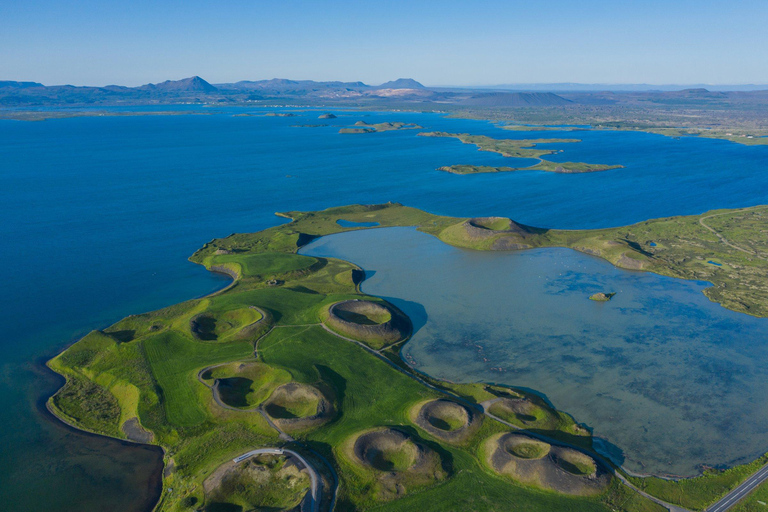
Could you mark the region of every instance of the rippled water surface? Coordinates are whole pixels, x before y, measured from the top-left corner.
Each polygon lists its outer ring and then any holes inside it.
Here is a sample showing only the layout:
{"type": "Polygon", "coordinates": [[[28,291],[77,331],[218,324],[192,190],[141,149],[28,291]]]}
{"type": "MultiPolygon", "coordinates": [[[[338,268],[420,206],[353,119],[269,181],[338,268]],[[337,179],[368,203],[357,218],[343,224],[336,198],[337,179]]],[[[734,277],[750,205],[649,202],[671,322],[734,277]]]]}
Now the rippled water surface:
{"type": "MultiPolygon", "coordinates": [[[[161,107],[194,115],[76,117],[38,122],[0,121],[0,281],[3,286],[0,304],[4,319],[0,355],[0,463],[5,469],[0,485],[5,510],[136,510],[146,506],[156,489],[146,483],[160,460],[154,453],[77,434],[47,420],[38,405],[58,386],[38,365],[88,330],[103,327],[127,315],[161,307],[220,288],[225,282],[185,260],[206,241],[238,231],[256,231],[283,221],[273,216],[274,211],[319,209],[343,204],[397,201],[436,213],[460,216],[505,215],[530,225],[566,228],[588,228],[620,225],[661,216],[698,213],[711,208],[738,207],[768,202],[768,147],[748,147],[722,141],[622,132],[547,132],[545,136],[584,139],[580,144],[559,144],[552,160],[626,165],[625,169],[599,173],[566,175],[540,172],[527,172],[458,176],[434,170],[450,164],[506,165],[519,164],[452,139],[417,137],[418,130],[356,135],[339,135],[338,128],[359,122],[412,121],[429,130],[483,134],[499,138],[541,138],[542,132],[510,132],[487,122],[453,119],[431,114],[335,112],[339,119],[317,121],[318,111],[295,111],[296,117],[264,117],[258,108],[161,107]],[[295,125],[321,123],[329,126],[310,128],[295,125]],[[133,461],[140,471],[124,471],[133,461]]],[[[413,356],[426,363],[413,344],[413,356]]],[[[743,378],[736,372],[733,386],[743,378]]]]}
{"type": "Polygon", "coordinates": [[[345,233],[322,238],[302,249],[303,254],[343,258],[375,273],[362,285],[366,293],[387,297],[414,318],[419,329],[403,351],[406,360],[422,372],[449,380],[498,382],[540,391],[558,407],[594,429],[604,449],[617,461],[633,471],[693,475],[699,464],[720,465],[748,461],[767,451],[768,438],[768,321],[729,311],[710,301],[701,292],[708,284],[619,269],[605,261],[567,249],[555,248],[508,253],[468,251],[447,246],[434,237],[406,228],[387,228],[345,233]],[[596,292],[617,292],[610,302],[594,302],[587,298],[596,292]]]}

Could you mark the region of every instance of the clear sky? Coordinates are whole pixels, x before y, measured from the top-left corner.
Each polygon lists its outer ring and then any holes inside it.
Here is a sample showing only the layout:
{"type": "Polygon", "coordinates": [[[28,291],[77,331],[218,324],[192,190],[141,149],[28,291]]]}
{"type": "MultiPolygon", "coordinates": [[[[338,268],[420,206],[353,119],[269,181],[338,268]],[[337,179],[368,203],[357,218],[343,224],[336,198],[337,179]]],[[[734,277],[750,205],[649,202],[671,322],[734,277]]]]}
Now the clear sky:
{"type": "Polygon", "coordinates": [[[729,84],[768,83],[768,0],[531,0],[481,1],[359,0],[355,1],[249,0],[238,1],[164,0],[0,0],[0,79],[40,81],[48,85],[70,83],[78,85],[141,84],[198,75],[213,83],[274,78],[359,81],[374,84],[401,77],[412,77],[428,85],[479,85],[545,82],[689,84],[694,83],[729,84]]]}

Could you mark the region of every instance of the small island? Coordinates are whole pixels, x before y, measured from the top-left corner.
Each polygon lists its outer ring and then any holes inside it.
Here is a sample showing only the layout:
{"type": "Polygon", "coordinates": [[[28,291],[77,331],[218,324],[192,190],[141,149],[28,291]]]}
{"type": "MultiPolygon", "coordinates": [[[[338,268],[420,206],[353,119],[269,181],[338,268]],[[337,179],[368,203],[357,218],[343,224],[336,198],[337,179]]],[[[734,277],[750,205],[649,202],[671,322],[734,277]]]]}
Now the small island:
{"type": "Polygon", "coordinates": [[[591,300],[599,302],[607,302],[611,300],[616,293],[615,292],[607,293],[603,292],[599,292],[592,295],[588,298],[591,300]]]}
{"type": "Polygon", "coordinates": [[[322,119],[336,119],[337,117],[337,116],[331,113],[326,113],[321,115],[317,118],[322,119]]]}
{"type": "Polygon", "coordinates": [[[480,151],[486,151],[498,153],[505,157],[514,158],[529,158],[539,160],[535,165],[523,167],[460,165],[442,166],[437,170],[463,175],[470,174],[521,171],[543,171],[567,174],[597,172],[614,169],[623,168],[622,165],[593,164],[578,162],[554,162],[544,159],[543,156],[561,152],[561,150],[536,148],[538,144],[572,143],[582,142],[578,139],[565,139],[561,138],[543,139],[496,139],[486,136],[471,135],[466,133],[458,134],[443,132],[422,132],[419,136],[432,137],[450,137],[459,139],[463,143],[476,145],[480,151]]]}
{"type": "Polygon", "coordinates": [[[565,174],[573,174],[605,171],[624,167],[620,165],[589,164],[578,162],[553,162],[541,159],[539,163],[528,167],[517,167],[519,168],[504,166],[499,167],[468,165],[464,164],[447,166],[441,166],[437,170],[459,175],[503,172],[526,171],[542,171],[565,174]]]}
{"type": "Polygon", "coordinates": [[[416,129],[420,129],[424,128],[414,123],[394,122],[373,123],[369,124],[364,121],[357,121],[353,127],[341,128],[338,133],[345,134],[350,134],[373,133],[387,131],[416,129]]]}

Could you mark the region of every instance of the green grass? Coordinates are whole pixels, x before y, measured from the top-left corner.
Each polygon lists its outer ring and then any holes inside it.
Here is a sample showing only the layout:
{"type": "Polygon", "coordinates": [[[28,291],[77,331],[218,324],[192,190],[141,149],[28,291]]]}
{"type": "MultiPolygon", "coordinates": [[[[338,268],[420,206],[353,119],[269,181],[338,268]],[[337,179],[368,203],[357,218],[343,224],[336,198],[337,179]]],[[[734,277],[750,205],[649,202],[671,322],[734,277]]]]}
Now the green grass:
{"type": "Polygon", "coordinates": [[[219,391],[223,401],[229,405],[237,407],[253,407],[260,404],[269,397],[276,388],[291,381],[292,377],[288,371],[276,368],[258,362],[239,363],[239,362],[215,368],[203,375],[211,384],[214,379],[220,379],[219,391]]]}
{"type": "Polygon", "coordinates": [[[270,416],[277,419],[305,418],[317,414],[320,401],[320,397],[311,393],[300,393],[284,394],[277,397],[273,395],[265,409],[270,416]]]}
{"type": "Polygon", "coordinates": [[[197,371],[206,365],[228,360],[247,357],[251,352],[250,344],[243,342],[214,345],[193,341],[178,333],[168,332],[147,339],[143,344],[153,374],[163,392],[163,400],[168,422],[177,427],[195,426],[206,420],[207,414],[200,397],[201,385],[196,379],[197,371]]]}
{"type": "Polygon", "coordinates": [[[261,320],[262,316],[257,309],[246,307],[243,307],[235,309],[222,311],[207,310],[202,313],[196,315],[190,319],[190,330],[194,324],[195,328],[192,334],[202,340],[215,341],[223,341],[230,337],[239,335],[242,328],[261,320]]]}
{"type": "Polygon", "coordinates": [[[656,478],[629,478],[635,485],[650,494],[671,503],[679,505],[692,510],[703,510],[739,484],[765,464],[768,460],[768,454],[748,464],[738,466],[723,471],[709,470],[699,477],[675,481],[656,478]]]}
{"type": "Polygon", "coordinates": [[[417,447],[412,443],[408,442],[395,449],[394,447],[378,451],[370,462],[375,468],[385,471],[406,471],[415,463],[417,447]]]}
{"type": "MultiPolygon", "coordinates": [[[[464,510],[476,512],[506,512],[510,510],[532,512],[607,512],[614,510],[602,502],[600,498],[574,498],[522,487],[490,474],[473,458],[459,450],[452,450],[454,465],[458,470],[451,479],[418,493],[375,508],[376,511],[393,512],[397,511],[442,512],[446,510],[464,510]]],[[[625,510],[643,510],[635,507],[630,509],[621,507],[625,510]]],[[[655,512],[659,509],[648,509],[655,512]]]]}
{"type": "Polygon", "coordinates": [[[549,451],[549,446],[543,443],[535,442],[528,443],[520,443],[510,447],[509,451],[517,457],[525,459],[539,459],[545,456],[549,451]]]}
{"type": "Polygon", "coordinates": [[[568,174],[592,172],[597,172],[609,170],[623,168],[623,165],[591,164],[580,162],[567,162],[559,163],[541,159],[539,163],[526,167],[492,166],[473,165],[463,164],[438,167],[438,170],[460,175],[486,173],[525,171],[543,171],[568,174]]]}
{"type": "Polygon", "coordinates": [[[731,512],[765,512],[768,508],[768,483],[764,483],[759,486],[740,502],[731,509],[731,512]]]}
{"type": "Polygon", "coordinates": [[[554,162],[546,160],[542,160],[538,164],[518,170],[535,170],[567,174],[578,173],[598,172],[622,168],[625,167],[621,165],[601,164],[593,164],[581,162],[554,162]]]}
{"type": "Polygon", "coordinates": [[[67,383],[52,399],[53,405],[66,414],[68,421],[87,430],[105,433],[118,437],[122,437],[118,430],[120,415],[120,409],[118,401],[110,392],[94,383],[85,379],[73,376],[69,378],[67,383]]]}
{"type": "Polygon", "coordinates": [[[540,158],[545,155],[556,153],[559,150],[547,149],[535,149],[536,145],[543,144],[576,143],[581,141],[578,139],[564,139],[560,138],[542,139],[496,139],[482,135],[473,135],[465,133],[458,134],[443,132],[425,132],[419,134],[420,136],[431,137],[443,137],[456,138],[466,144],[473,144],[477,146],[480,151],[486,151],[499,153],[503,156],[513,158],[540,158]]]}
{"type": "Polygon", "coordinates": [[[386,311],[367,311],[362,313],[337,309],[336,314],[344,320],[363,325],[376,325],[384,323],[391,319],[391,314],[386,311]]]}
{"type": "Polygon", "coordinates": [[[581,454],[572,453],[568,456],[560,458],[558,462],[561,468],[575,475],[591,475],[596,472],[596,468],[594,462],[581,454]]]}
{"type": "Polygon", "coordinates": [[[477,225],[484,228],[495,231],[501,231],[510,229],[511,225],[510,219],[501,217],[497,217],[495,218],[491,218],[487,221],[483,222],[477,221],[472,221],[477,225]]]}
{"type": "Polygon", "coordinates": [[[429,423],[436,428],[450,432],[458,430],[466,425],[464,419],[455,415],[450,415],[444,414],[438,416],[436,415],[429,418],[429,423]]]}
{"type": "Polygon", "coordinates": [[[412,123],[394,122],[373,123],[369,124],[364,121],[357,121],[353,127],[339,129],[339,133],[344,134],[350,134],[373,133],[385,131],[417,129],[421,129],[422,127],[412,123]]]}
{"type": "Polygon", "coordinates": [[[271,277],[279,277],[294,272],[306,270],[318,261],[316,258],[294,254],[274,253],[263,253],[259,254],[233,254],[215,255],[210,263],[217,265],[228,263],[235,263],[241,266],[245,276],[253,276],[266,278],[271,277]]]}
{"type": "Polygon", "coordinates": [[[522,411],[515,411],[505,406],[500,402],[494,403],[489,409],[490,413],[510,423],[530,431],[585,448],[590,449],[592,445],[592,439],[588,431],[580,428],[570,416],[550,407],[539,397],[535,395],[528,395],[527,400],[528,408],[522,411]]]}
{"type": "Polygon", "coordinates": [[[299,504],[309,488],[309,477],[304,473],[299,472],[295,465],[285,465],[285,459],[281,457],[262,457],[257,460],[249,459],[235,467],[223,480],[207,501],[205,508],[206,512],[227,512],[233,509],[225,505],[239,506],[244,510],[284,510],[291,509],[299,504]]]}
{"type": "MultiPolygon", "coordinates": [[[[496,233],[481,242],[469,239],[461,227],[467,219],[442,217],[392,203],[384,205],[339,207],[320,212],[287,212],[292,222],[252,234],[238,234],[209,242],[189,259],[207,266],[228,265],[239,270],[238,282],[223,293],[126,318],[101,332],[93,331],[48,363],[70,381],[51,402],[52,410],[66,420],[96,432],[120,436],[119,425],[135,416],[165,450],[177,471],[167,473],[159,511],[188,510],[190,499],[203,504],[202,481],[222,463],[252,448],[276,445],[278,436],[259,413],[221,408],[213,402],[211,390],[196,379],[199,371],[209,365],[228,363],[211,371],[206,380],[229,379],[229,399],[245,408],[265,401],[276,387],[292,380],[317,388],[333,404],[334,414],[325,421],[299,431],[295,436],[331,461],[340,475],[339,510],[445,510],[446,503],[460,510],[508,510],[511,504],[522,510],[624,510],[630,512],[656,512],[658,507],[614,481],[604,494],[591,498],[573,498],[525,488],[492,474],[478,457],[482,441],[509,428],[488,418],[460,444],[448,446],[411,422],[410,412],[414,404],[443,397],[356,345],[324,330],[319,323],[329,304],[349,299],[382,300],[361,294],[354,283],[360,271],[354,264],[338,260],[297,256],[297,248],[314,237],[362,228],[343,228],[335,222],[340,218],[358,222],[376,221],[382,226],[413,226],[457,246],[488,249],[501,237],[533,247],[564,246],[599,256],[613,263],[680,277],[711,280],[716,286],[707,290],[708,296],[733,309],[768,316],[768,244],[762,235],[768,210],[764,207],[650,221],[620,228],[590,231],[563,231],[529,228],[518,234],[496,233]],[[401,498],[378,472],[355,463],[344,449],[346,441],[375,428],[398,428],[442,461],[434,478],[403,471],[401,498]],[[191,318],[208,314],[216,321],[210,326],[216,342],[195,340],[189,330],[191,318]],[[240,339],[236,333],[259,318],[252,305],[266,312],[263,330],[240,339]],[[702,219],[731,243],[747,249],[747,253],[730,248],[698,222],[702,219]],[[258,347],[258,362],[253,360],[253,342],[263,334],[258,347]],[[723,263],[723,268],[705,264],[710,258],[723,263]],[[265,280],[275,278],[282,282],[272,286],[265,280]]],[[[529,399],[533,407],[522,415],[506,414],[509,421],[529,430],[591,449],[591,437],[566,414],[553,409],[533,394],[498,386],[441,382],[427,377],[434,385],[478,403],[500,396],[529,399]]],[[[756,467],[749,465],[677,483],[645,478],[636,482],[651,494],[699,509],[742,481],[756,467]]],[[[283,407],[293,416],[306,416],[317,403],[283,407]]],[[[384,353],[398,367],[408,370],[392,347],[384,353]]],[[[267,487],[281,499],[290,494],[276,483],[267,487]]],[[[399,467],[408,462],[397,454],[383,454],[399,467]]],[[[442,418],[448,429],[457,428],[450,418],[442,418]]]]}

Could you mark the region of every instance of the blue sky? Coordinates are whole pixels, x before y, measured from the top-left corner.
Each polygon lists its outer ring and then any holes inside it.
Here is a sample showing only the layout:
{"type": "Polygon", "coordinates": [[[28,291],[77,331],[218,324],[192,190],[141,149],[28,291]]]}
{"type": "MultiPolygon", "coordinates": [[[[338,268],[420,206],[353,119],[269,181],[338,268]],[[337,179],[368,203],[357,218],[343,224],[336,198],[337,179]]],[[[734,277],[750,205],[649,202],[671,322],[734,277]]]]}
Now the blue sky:
{"type": "Polygon", "coordinates": [[[0,79],[39,81],[48,84],[104,85],[113,83],[131,85],[199,75],[213,83],[250,79],[282,78],[361,81],[373,84],[400,77],[412,77],[428,85],[477,85],[544,82],[691,84],[696,83],[729,84],[768,83],[768,0],[686,0],[476,1],[362,0],[354,1],[143,1],[0,0],[0,79]]]}

